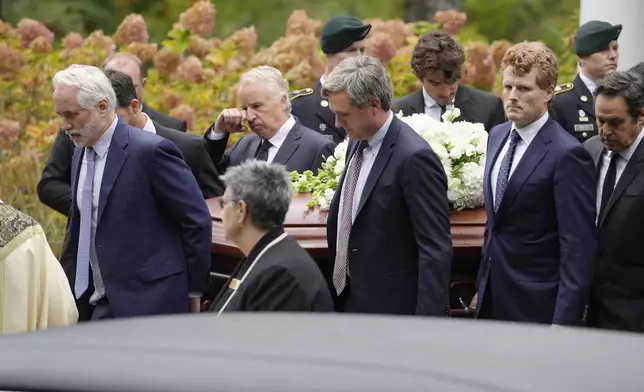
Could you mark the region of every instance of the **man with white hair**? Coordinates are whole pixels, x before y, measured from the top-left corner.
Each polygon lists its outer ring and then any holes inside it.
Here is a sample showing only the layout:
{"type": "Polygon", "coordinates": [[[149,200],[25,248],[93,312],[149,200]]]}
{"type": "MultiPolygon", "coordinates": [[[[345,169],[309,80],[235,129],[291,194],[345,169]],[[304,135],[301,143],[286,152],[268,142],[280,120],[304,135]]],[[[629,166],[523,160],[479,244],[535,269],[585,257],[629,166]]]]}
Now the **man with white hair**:
{"type": "Polygon", "coordinates": [[[446,316],[449,312],[449,285],[452,251],[446,174],[438,158],[429,145],[408,125],[397,118],[391,110],[393,89],[386,70],[379,60],[367,55],[344,59],[322,82],[322,92],[336,116],[336,123],[345,129],[350,140],[346,160],[347,164],[330,207],[327,223],[327,241],[335,260],[333,283],[337,311],[354,313],[403,314],[433,316],[446,316]]]}
{"type": "Polygon", "coordinates": [[[53,77],[55,111],[63,120],[62,130],[67,133],[76,145],[72,163],[72,203],[61,261],[76,297],[80,321],[159,314],[199,311],[201,294],[207,289],[209,272],[212,228],[210,214],[195,179],[173,143],[159,136],[133,128],[115,114],[116,98],[111,83],[103,72],[94,66],[73,65],[53,77]]]}
{"type": "Polygon", "coordinates": [[[219,165],[219,172],[224,173],[227,167],[237,165],[249,159],[255,159],[284,165],[288,171],[296,171],[301,173],[308,170],[315,172],[321,167],[325,157],[333,154],[335,144],[323,136],[297,122],[291,114],[291,103],[289,97],[289,86],[279,70],[268,66],[261,66],[244,73],[239,81],[238,98],[241,108],[231,108],[223,110],[205,135],[213,162],[219,165]],[[226,147],[230,133],[247,132],[247,126],[254,132],[240,139],[226,151],[226,147]]]}

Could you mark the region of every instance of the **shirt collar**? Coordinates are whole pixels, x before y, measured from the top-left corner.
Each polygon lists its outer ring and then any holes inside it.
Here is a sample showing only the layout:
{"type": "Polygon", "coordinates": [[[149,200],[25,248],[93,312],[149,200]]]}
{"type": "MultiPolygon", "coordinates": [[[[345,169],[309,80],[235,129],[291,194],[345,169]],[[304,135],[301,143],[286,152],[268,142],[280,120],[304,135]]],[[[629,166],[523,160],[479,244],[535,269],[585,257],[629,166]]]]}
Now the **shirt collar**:
{"type": "Polygon", "coordinates": [[[322,74],[324,75],[321,75],[320,79],[320,83],[323,85],[325,80],[326,74],[322,74]]]}
{"type": "Polygon", "coordinates": [[[531,142],[539,131],[544,125],[547,121],[549,117],[547,110],[539,119],[528,125],[520,129],[516,125],[513,121],[512,125],[512,129],[517,130],[522,139],[526,144],[530,144],[531,142]]]}
{"type": "MultiPolygon", "coordinates": [[[[425,106],[426,108],[430,108],[435,106],[439,107],[438,103],[429,95],[423,87],[422,90],[425,106]]],[[[445,106],[449,106],[454,104],[454,102],[456,94],[456,92],[453,99],[445,106]]]]}
{"type": "Polygon", "coordinates": [[[369,148],[374,149],[381,145],[388,130],[393,120],[393,113],[390,109],[386,122],[383,125],[374,135],[368,142],[369,148]]]}
{"type": "Polygon", "coordinates": [[[286,121],[280,128],[274,136],[268,139],[271,145],[279,149],[291,130],[294,126],[296,122],[294,118],[291,114],[286,121]]]}
{"type": "Polygon", "coordinates": [[[143,128],[141,128],[145,131],[147,131],[156,134],[156,128],[153,122],[149,116],[145,113],[141,113],[144,114],[146,118],[146,122],[143,128]]]}
{"type": "Polygon", "coordinates": [[[579,73],[579,75],[581,79],[584,83],[590,92],[592,94],[593,94],[596,88],[596,83],[594,82],[583,74],[583,71],[579,73]]]}
{"type": "Polygon", "coordinates": [[[92,147],[96,154],[102,159],[104,158],[109,148],[116,126],[117,126],[119,117],[116,115],[114,115],[114,120],[110,126],[107,130],[92,147]]]}
{"type": "Polygon", "coordinates": [[[623,151],[619,153],[621,157],[625,159],[628,162],[636,150],[642,139],[644,135],[644,128],[643,128],[634,142],[628,148],[623,151]]]}

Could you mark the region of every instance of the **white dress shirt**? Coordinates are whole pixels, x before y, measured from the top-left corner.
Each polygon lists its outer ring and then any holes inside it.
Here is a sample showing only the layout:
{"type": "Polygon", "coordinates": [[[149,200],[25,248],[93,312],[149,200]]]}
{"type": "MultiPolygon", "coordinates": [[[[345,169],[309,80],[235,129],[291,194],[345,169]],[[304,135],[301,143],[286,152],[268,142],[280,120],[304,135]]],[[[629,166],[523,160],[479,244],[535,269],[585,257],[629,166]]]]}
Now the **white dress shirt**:
{"type": "MultiPolygon", "coordinates": [[[[278,151],[281,146],[291,130],[296,123],[294,118],[291,114],[286,121],[278,130],[274,136],[268,139],[272,146],[269,148],[267,162],[271,164],[278,151]]],[[[211,140],[220,140],[226,137],[226,132],[222,132],[212,129],[206,135],[207,138],[211,140]]]]}
{"type": "Polygon", "coordinates": [[[146,118],[146,122],[142,130],[156,134],[156,128],[153,122],[150,118],[146,113],[142,113],[146,118]]]}
{"type": "MultiPolygon", "coordinates": [[[[114,132],[118,122],[118,117],[115,115],[112,123],[108,129],[94,145],[95,157],[92,196],[91,240],[90,247],[90,261],[94,283],[94,287],[104,287],[102,278],[98,267],[95,268],[98,264],[94,240],[97,224],[97,218],[100,190],[109,148],[111,143],[114,132]]],[[[85,148],[78,179],[76,193],[77,205],[80,212],[83,200],[82,187],[87,175],[87,148],[85,148]]],[[[94,291],[90,298],[90,303],[94,304],[105,295],[104,289],[100,292],[94,291]]]]}
{"type": "MultiPolygon", "coordinates": [[[[354,194],[354,198],[352,208],[352,222],[354,222],[356,217],[357,211],[366,182],[387,132],[393,120],[393,112],[390,111],[387,119],[383,126],[380,128],[368,142],[368,146],[363,151],[363,159],[354,194]]],[[[344,190],[346,186],[346,180],[343,184],[339,202],[340,206],[338,216],[338,222],[342,222],[342,215],[347,212],[343,211],[344,190]]],[[[338,224],[338,231],[337,235],[348,235],[348,233],[340,233],[341,224],[338,224]]],[[[346,164],[349,168],[350,161],[346,164]]],[[[351,159],[354,160],[355,154],[351,159]]]]}
{"type": "MultiPolygon", "coordinates": [[[[511,130],[516,130],[521,137],[521,141],[518,142],[516,146],[508,179],[508,181],[531,143],[539,131],[547,121],[549,117],[547,111],[544,115],[534,122],[520,129],[516,127],[516,124],[512,123],[511,130]]],[[[490,184],[494,201],[496,197],[496,186],[501,164],[509,148],[510,142],[510,137],[508,137],[503,147],[495,160],[491,175],[491,179],[490,184]]]]}
{"type": "MultiPolygon", "coordinates": [[[[619,157],[616,162],[616,171],[615,186],[616,186],[628,163],[641,141],[644,135],[644,127],[636,139],[629,148],[619,153],[619,157]]],[[[613,152],[606,150],[603,154],[601,158],[603,160],[600,168],[599,179],[597,183],[597,198],[596,202],[597,214],[596,219],[598,219],[600,210],[603,191],[603,187],[607,172],[609,167],[613,152]]]]}
{"type": "MultiPolygon", "coordinates": [[[[424,88],[421,89],[423,94],[425,109],[424,107],[424,112],[431,117],[440,122],[441,120],[441,109],[437,102],[428,94],[424,88]]],[[[446,106],[446,110],[451,110],[454,106],[454,100],[446,106]]]]}
{"type": "Polygon", "coordinates": [[[593,94],[596,88],[596,83],[594,82],[583,74],[583,72],[580,72],[579,74],[581,79],[590,92],[592,94],[593,94]]]}

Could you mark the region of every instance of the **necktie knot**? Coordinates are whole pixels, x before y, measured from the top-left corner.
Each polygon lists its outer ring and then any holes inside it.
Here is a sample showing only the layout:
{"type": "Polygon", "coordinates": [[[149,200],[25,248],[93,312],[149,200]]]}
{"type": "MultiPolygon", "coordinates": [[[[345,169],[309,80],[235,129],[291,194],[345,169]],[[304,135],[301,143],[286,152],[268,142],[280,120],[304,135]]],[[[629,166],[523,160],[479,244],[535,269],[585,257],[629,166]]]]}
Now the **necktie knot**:
{"type": "Polygon", "coordinates": [[[361,154],[369,145],[368,141],[364,140],[363,140],[359,142],[358,143],[356,151],[356,154],[360,153],[361,154]]]}
{"type": "Polygon", "coordinates": [[[522,139],[520,135],[517,130],[513,130],[511,133],[510,140],[511,144],[518,144],[522,139]]]}
{"type": "Polygon", "coordinates": [[[94,161],[96,153],[94,149],[90,147],[86,147],[86,159],[89,161],[94,161]]]}
{"type": "Polygon", "coordinates": [[[269,140],[263,140],[261,144],[260,148],[257,154],[256,153],[256,158],[257,160],[266,161],[268,160],[268,154],[269,150],[272,145],[269,140]]]}

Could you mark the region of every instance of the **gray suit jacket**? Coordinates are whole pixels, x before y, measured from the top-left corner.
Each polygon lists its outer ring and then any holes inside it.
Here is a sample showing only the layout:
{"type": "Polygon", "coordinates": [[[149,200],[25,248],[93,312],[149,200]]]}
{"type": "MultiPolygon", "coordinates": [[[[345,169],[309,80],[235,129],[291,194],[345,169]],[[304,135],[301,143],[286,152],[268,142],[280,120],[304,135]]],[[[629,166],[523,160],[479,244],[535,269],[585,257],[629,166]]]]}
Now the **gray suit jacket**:
{"type": "MultiPolygon", "coordinates": [[[[633,154],[616,184],[603,216],[598,223],[598,239],[594,281],[588,311],[588,324],[594,327],[644,332],[644,290],[641,285],[644,280],[644,202],[644,142],[641,142],[633,154]]],[[[599,136],[593,136],[584,145],[594,159],[598,172],[602,164],[602,157],[605,150],[599,136]]]]}
{"type": "MultiPolygon", "coordinates": [[[[462,121],[478,123],[482,123],[488,132],[495,126],[505,122],[505,114],[502,102],[500,98],[488,92],[483,91],[464,85],[460,85],[454,99],[455,106],[460,109],[461,114],[455,121],[462,121]]],[[[424,113],[425,104],[422,89],[416,92],[396,100],[394,103],[394,114],[402,110],[405,117],[417,113],[424,113]]]]}
{"type": "MultiPolygon", "coordinates": [[[[279,149],[272,163],[285,165],[287,171],[296,171],[300,173],[310,170],[316,173],[324,161],[324,157],[332,155],[336,144],[320,134],[296,122],[279,149]]],[[[228,136],[219,140],[212,140],[205,138],[213,162],[218,163],[219,173],[224,173],[229,166],[237,165],[256,156],[260,148],[261,138],[254,133],[252,133],[241,138],[226,150],[228,136]]],[[[213,129],[214,123],[209,129],[206,134],[213,129]]]]}

